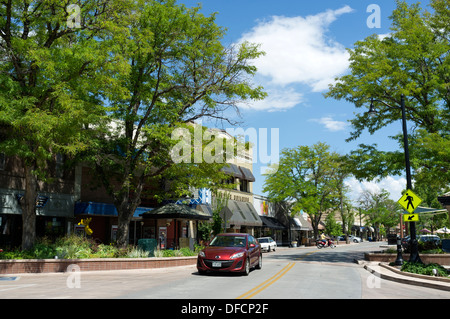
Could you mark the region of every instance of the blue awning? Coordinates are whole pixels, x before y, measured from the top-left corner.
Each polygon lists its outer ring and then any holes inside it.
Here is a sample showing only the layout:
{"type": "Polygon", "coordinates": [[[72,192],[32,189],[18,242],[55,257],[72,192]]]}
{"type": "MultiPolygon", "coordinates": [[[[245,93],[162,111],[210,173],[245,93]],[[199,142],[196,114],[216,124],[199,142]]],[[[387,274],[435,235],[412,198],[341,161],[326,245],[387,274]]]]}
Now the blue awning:
{"type": "MultiPolygon", "coordinates": [[[[109,216],[118,216],[117,210],[113,204],[100,203],[96,202],[79,202],[75,204],[74,211],[74,215],[88,215],[109,216]]],[[[140,217],[140,215],[144,213],[152,210],[154,208],[139,207],[134,211],[133,217],[140,217]]]]}

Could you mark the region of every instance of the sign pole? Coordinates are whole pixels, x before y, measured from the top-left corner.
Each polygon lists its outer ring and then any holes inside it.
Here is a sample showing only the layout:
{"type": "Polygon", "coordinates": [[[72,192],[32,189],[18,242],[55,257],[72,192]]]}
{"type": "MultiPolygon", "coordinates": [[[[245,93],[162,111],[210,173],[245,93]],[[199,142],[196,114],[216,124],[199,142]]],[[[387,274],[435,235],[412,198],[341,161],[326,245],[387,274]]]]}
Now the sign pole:
{"type": "MultiPolygon", "coordinates": [[[[408,190],[412,190],[411,174],[410,169],[409,151],[407,131],[405,109],[405,97],[402,93],[401,98],[402,124],[404,142],[405,164],[406,168],[407,188],[408,190]]],[[[422,262],[419,256],[418,249],[418,245],[416,237],[416,228],[415,222],[410,222],[411,247],[410,259],[409,262],[417,262],[422,263],[422,262]]]]}

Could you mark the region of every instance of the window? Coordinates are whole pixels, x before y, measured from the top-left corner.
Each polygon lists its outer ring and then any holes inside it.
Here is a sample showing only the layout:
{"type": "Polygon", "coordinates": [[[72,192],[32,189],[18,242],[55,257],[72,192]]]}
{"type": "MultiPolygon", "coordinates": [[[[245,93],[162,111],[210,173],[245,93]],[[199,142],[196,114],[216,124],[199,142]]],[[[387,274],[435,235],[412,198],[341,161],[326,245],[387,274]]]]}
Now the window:
{"type": "Polygon", "coordinates": [[[246,180],[241,180],[240,183],[240,191],[245,192],[250,192],[249,187],[249,182],[246,180]]]}

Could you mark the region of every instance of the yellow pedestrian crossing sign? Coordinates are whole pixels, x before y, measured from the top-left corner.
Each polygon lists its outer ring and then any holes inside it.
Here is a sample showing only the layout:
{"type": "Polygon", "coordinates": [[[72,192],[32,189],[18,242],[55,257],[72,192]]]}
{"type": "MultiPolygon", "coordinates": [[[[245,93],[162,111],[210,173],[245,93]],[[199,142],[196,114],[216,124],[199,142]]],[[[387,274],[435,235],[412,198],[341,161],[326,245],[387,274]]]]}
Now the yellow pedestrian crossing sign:
{"type": "Polygon", "coordinates": [[[422,199],[415,194],[412,190],[408,189],[405,193],[398,201],[399,204],[407,211],[411,214],[419,206],[422,201],[422,199]]]}

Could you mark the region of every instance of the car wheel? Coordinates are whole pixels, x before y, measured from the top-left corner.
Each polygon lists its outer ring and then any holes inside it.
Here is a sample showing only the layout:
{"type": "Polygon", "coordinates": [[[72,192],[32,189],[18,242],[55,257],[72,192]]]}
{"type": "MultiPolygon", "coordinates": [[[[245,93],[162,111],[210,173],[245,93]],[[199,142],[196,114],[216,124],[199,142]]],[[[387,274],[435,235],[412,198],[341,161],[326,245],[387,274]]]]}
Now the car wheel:
{"type": "Polygon", "coordinates": [[[268,246],[268,252],[272,251],[271,250],[270,246],[268,246]]]}
{"type": "Polygon", "coordinates": [[[262,267],[262,254],[260,254],[258,262],[257,266],[256,264],[256,269],[261,269],[262,267]]]}
{"type": "Polygon", "coordinates": [[[244,276],[248,276],[250,272],[250,260],[247,258],[245,262],[245,264],[243,274],[244,276]]]}

